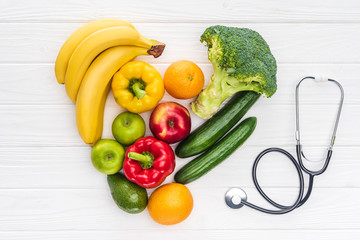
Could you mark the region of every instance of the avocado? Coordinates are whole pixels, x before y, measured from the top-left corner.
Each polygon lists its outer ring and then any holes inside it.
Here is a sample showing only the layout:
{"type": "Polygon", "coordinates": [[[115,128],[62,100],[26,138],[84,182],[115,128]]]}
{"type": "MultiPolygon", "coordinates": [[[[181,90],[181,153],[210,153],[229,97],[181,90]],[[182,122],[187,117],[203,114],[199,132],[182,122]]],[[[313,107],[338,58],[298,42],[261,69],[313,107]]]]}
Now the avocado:
{"type": "Polygon", "coordinates": [[[147,207],[148,197],[146,189],[130,181],[121,173],[115,173],[117,174],[107,176],[108,185],[109,185],[113,199],[119,208],[131,214],[143,212],[142,211],[147,207]]]}

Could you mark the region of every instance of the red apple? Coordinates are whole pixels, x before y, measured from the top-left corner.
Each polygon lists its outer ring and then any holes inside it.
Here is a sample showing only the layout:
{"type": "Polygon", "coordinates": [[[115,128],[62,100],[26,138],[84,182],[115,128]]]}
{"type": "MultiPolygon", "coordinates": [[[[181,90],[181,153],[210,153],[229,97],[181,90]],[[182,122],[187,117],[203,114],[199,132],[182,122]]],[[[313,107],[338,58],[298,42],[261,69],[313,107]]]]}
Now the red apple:
{"type": "Polygon", "coordinates": [[[182,140],[189,135],[191,128],[191,120],[189,111],[183,106],[177,103],[173,102],[165,102],[158,105],[153,111],[150,117],[150,129],[154,136],[158,139],[163,141],[167,143],[174,143],[182,140]]]}

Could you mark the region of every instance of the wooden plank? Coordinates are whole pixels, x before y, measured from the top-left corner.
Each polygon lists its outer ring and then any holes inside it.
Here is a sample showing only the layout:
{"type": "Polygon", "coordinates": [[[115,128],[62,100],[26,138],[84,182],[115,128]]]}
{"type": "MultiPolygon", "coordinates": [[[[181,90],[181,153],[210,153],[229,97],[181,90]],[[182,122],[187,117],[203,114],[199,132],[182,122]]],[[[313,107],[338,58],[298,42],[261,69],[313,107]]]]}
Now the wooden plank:
{"type": "Polygon", "coordinates": [[[140,21],[153,22],[197,22],[201,21],[212,22],[222,21],[235,22],[352,22],[360,20],[360,6],[358,2],[349,0],[342,1],[330,0],[323,5],[316,1],[306,0],[299,2],[290,2],[282,0],[268,1],[263,0],[247,1],[208,1],[204,0],[192,1],[188,0],[180,1],[171,1],[171,4],[164,4],[164,1],[156,0],[150,2],[138,0],[129,1],[129,2],[107,0],[99,2],[78,1],[74,2],[68,1],[57,1],[35,0],[29,4],[23,2],[5,1],[0,1],[0,22],[62,22],[77,21],[82,22],[99,18],[124,18],[136,22],[140,21]]]}
{"type": "Polygon", "coordinates": [[[360,235],[360,230],[215,230],[189,230],[183,229],[179,230],[165,229],[157,230],[147,229],[145,230],[136,230],[136,232],[131,230],[94,231],[90,230],[86,231],[32,231],[0,232],[0,238],[10,240],[20,240],[24,239],[31,240],[46,240],[50,239],[55,240],[69,239],[74,240],[84,240],[82,239],[93,240],[103,239],[112,240],[118,240],[120,236],[123,239],[128,239],[132,238],[136,235],[137,238],[146,239],[169,240],[167,239],[177,240],[181,240],[185,238],[192,238],[214,240],[223,239],[226,235],[226,239],[231,240],[237,240],[241,238],[255,240],[262,240],[272,236],[279,240],[288,240],[290,235],[292,240],[312,239],[315,235],[318,240],[357,239],[360,235]]]}
{"type": "MultiPolygon", "coordinates": [[[[106,178],[92,166],[90,159],[90,147],[82,147],[7,147],[0,148],[0,189],[82,189],[107,189],[106,178]]],[[[266,147],[262,146],[247,146],[242,148],[206,175],[190,184],[190,186],[200,188],[204,186],[221,187],[239,186],[244,187],[254,187],[251,172],[255,156],[266,147]]],[[[327,187],[339,188],[343,187],[360,188],[360,163],[358,159],[360,152],[360,147],[336,147],[330,164],[325,174],[315,179],[315,189],[327,187]]],[[[271,154],[262,160],[257,171],[260,184],[265,187],[299,187],[298,178],[294,167],[288,159],[280,157],[276,154],[271,154]]],[[[172,182],[176,172],[191,159],[176,159],[177,165],[173,174],[167,178],[165,182],[172,182]]],[[[323,152],[324,148],[311,148],[306,150],[307,155],[316,150],[323,152]]],[[[287,148],[294,155],[294,147],[287,148]]],[[[311,164],[311,168],[317,166],[321,164],[311,164]]],[[[304,176],[307,181],[307,175],[304,176]]]]}
{"type": "MultiPolygon", "coordinates": [[[[187,220],[177,225],[169,226],[162,226],[153,221],[146,210],[139,214],[128,214],[119,209],[112,200],[109,190],[56,190],[52,189],[36,190],[0,190],[0,197],[2,201],[0,208],[0,231],[40,231],[45,229],[49,231],[99,230],[104,231],[116,229],[120,230],[125,229],[130,231],[149,229],[154,231],[199,230],[287,230],[301,230],[305,229],[328,230],[336,229],[357,230],[360,223],[360,207],[358,203],[359,188],[319,188],[314,191],[309,201],[302,207],[286,215],[276,216],[260,213],[245,207],[237,210],[231,209],[225,204],[224,197],[227,188],[215,188],[211,186],[197,188],[189,186],[194,199],[194,209],[187,220]]],[[[284,204],[292,202],[297,190],[290,188],[282,189],[264,189],[272,196],[281,196],[284,204]]],[[[246,189],[249,201],[265,206],[253,189],[246,189]]]]}
{"type": "MultiPolygon", "coordinates": [[[[279,63],[359,63],[360,47],[358,43],[358,37],[360,30],[360,23],[335,24],[297,24],[291,23],[285,24],[263,23],[223,23],[230,26],[245,27],[251,28],[259,32],[269,44],[274,55],[279,63]]],[[[3,23],[0,28],[0,51],[2,55],[0,63],[54,63],[61,46],[74,30],[83,25],[83,23],[3,23]]],[[[200,63],[209,63],[206,52],[207,48],[198,40],[206,28],[215,24],[205,23],[135,23],[137,28],[143,35],[163,42],[167,44],[166,49],[162,56],[156,59],[148,58],[150,62],[163,63],[169,63],[179,59],[188,59],[200,63]]]]}
{"type": "MultiPolygon", "coordinates": [[[[132,238],[181,239],[187,238],[216,239],[360,239],[359,177],[360,131],[357,125],[360,119],[357,71],[360,66],[358,38],[360,31],[360,2],[352,0],[319,2],[310,0],[294,2],[281,0],[269,1],[262,0],[246,1],[225,0],[210,2],[205,0],[172,2],[135,0],[126,2],[108,0],[93,2],[81,0],[75,2],[35,0],[31,2],[0,0],[0,84],[0,239],[128,239],[132,238]],[[163,56],[157,60],[145,57],[138,58],[156,65],[162,75],[169,63],[179,59],[190,59],[201,65],[208,79],[212,70],[206,55],[206,49],[199,41],[199,37],[207,26],[218,24],[252,28],[260,32],[268,42],[279,64],[279,92],[271,99],[261,99],[248,115],[258,115],[259,122],[255,133],[247,143],[226,161],[202,179],[188,185],[194,196],[195,206],[191,217],[179,225],[166,227],[158,225],[151,220],[146,211],[139,215],[129,215],[119,210],[112,201],[104,176],[96,171],[89,161],[90,148],[84,145],[78,136],[74,118],[74,108],[61,87],[54,82],[53,64],[60,46],[75,29],[88,21],[105,17],[127,18],[146,36],[166,42],[167,46],[163,56]],[[326,174],[316,178],[313,193],[308,203],[292,213],[282,216],[269,216],[247,209],[231,210],[224,203],[224,192],[231,186],[245,187],[250,201],[268,206],[260,199],[251,182],[251,168],[254,157],[265,147],[282,146],[294,154],[294,86],[301,76],[323,73],[343,83],[346,95],[344,111],[341,120],[332,161],[326,174]]],[[[321,156],[328,141],[330,125],[338,99],[336,90],[309,85],[302,94],[306,109],[302,110],[302,130],[306,153],[315,158],[321,156]],[[322,117],[320,121],[309,119],[314,115],[322,117]]],[[[261,163],[259,170],[260,182],[270,196],[289,204],[297,193],[295,172],[289,163],[272,155],[261,163]]],[[[111,137],[109,126],[116,115],[121,111],[109,95],[105,123],[105,137],[111,137]]],[[[186,163],[189,159],[178,159],[177,169],[186,163]]],[[[202,120],[192,115],[195,128],[202,120]]],[[[174,100],[166,95],[163,101],[174,100]]],[[[187,106],[190,101],[178,101],[187,106]]],[[[148,120],[149,112],[142,116],[148,120]]]]}
{"type": "MultiPolygon", "coordinates": [[[[65,92],[63,85],[57,84],[54,73],[54,64],[2,64],[0,67],[0,75],[5,77],[0,79],[1,84],[0,93],[0,105],[15,104],[31,104],[48,105],[52,104],[59,105],[72,105],[65,92]]],[[[266,99],[267,104],[294,104],[295,100],[295,88],[296,84],[302,77],[321,73],[331,78],[336,79],[342,84],[345,90],[345,104],[360,104],[360,95],[358,92],[357,72],[360,67],[360,64],[279,64],[277,78],[278,89],[276,93],[272,98],[266,99]]],[[[301,102],[309,104],[319,103],[324,104],[337,104],[339,100],[339,90],[334,84],[311,84],[311,82],[303,83],[301,94],[301,102]]],[[[206,86],[213,72],[213,68],[211,64],[198,64],[204,73],[206,80],[206,86]]],[[[154,63],[153,66],[163,75],[170,64],[160,64],[154,63]]],[[[166,93],[165,100],[174,100],[166,93]]],[[[115,101],[109,101],[110,106],[116,106],[115,101]]],[[[147,62],[151,58],[142,58],[147,62]]]]}
{"type": "MultiPolygon", "coordinates": [[[[75,116],[75,106],[68,105],[64,106],[59,106],[5,105],[0,107],[0,124],[1,128],[0,137],[0,146],[83,146],[83,142],[78,135],[76,127],[75,116]]],[[[295,117],[293,105],[275,105],[265,104],[266,99],[260,99],[258,103],[252,107],[246,116],[256,116],[258,119],[257,127],[253,134],[245,144],[249,146],[265,146],[272,144],[279,146],[289,146],[293,147],[295,144],[294,134],[295,130],[295,117]]],[[[302,139],[305,147],[314,146],[326,146],[329,142],[333,121],[333,115],[337,110],[335,105],[310,105],[303,110],[301,121],[302,125],[302,139]]],[[[353,124],[357,123],[360,118],[360,112],[357,105],[346,105],[343,110],[338,131],[337,146],[358,146],[360,141],[360,128],[356,128],[353,124]]],[[[114,118],[123,110],[119,107],[106,106],[104,115],[104,125],[103,138],[112,138],[111,129],[111,125],[114,118]]],[[[192,129],[194,129],[204,121],[191,112],[192,122],[192,129]]],[[[141,114],[147,125],[151,111],[141,114]]],[[[151,135],[150,129],[147,129],[146,135],[151,135]]],[[[185,102],[179,102],[186,106],[185,102]]]]}

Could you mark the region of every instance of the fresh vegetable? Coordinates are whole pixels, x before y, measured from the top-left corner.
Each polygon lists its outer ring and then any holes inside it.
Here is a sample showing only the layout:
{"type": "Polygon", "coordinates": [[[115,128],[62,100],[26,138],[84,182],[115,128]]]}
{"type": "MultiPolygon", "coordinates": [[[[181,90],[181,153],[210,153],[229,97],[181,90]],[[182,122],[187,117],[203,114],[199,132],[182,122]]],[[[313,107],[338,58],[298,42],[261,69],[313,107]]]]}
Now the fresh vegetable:
{"type": "Polygon", "coordinates": [[[148,197],[146,189],[145,189],[130,181],[121,173],[115,173],[117,174],[107,176],[107,181],[110,188],[113,199],[119,208],[127,212],[132,214],[141,212],[146,208],[148,201],[148,197]]]}
{"type": "Polygon", "coordinates": [[[176,173],[175,177],[175,181],[179,183],[185,184],[193,181],[199,178],[207,173],[215,167],[222,162],[236,150],[240,146],[245,142],[255,129],[257,120],[255,117],[250,117],[241,122],[241,123],[232,130],[222,139],[216,144],[210,148],[210,149],[187,164],[176,173]]]}
{"type": "Polygon", "coordinates": [[[125,154],[125,158],[123,166],[123,170],[127,178],[131,181],[136,183],[140,186],[147,188],[153,188],[158,186],[164,181],[166,177],[172,173],[175,167],[175,157],[174,153],[172,149],[168,144],[153,137],[149,136],[138,139],[133,145],[128,148],[125,154]]]}
{"type": "Polygon", "coordinates": [[[258,32],[245,28],[241,28],[221,26],[218,25],[207,28],[201,37],[201,42],[206,42],[208,49],[208,57],[214,67],[214,72],[207,87],[200,93],[195,101],[191,103],[191,108],[195,114],[206,119],[210,118],[218,109],[223,101],[237,92],[242,91],[254,91],[261,94],[264,93],[267,97],[271,97],[275,92],[277,88],[276,81],[276,74],[277,68],[276,61],[271,52],[268,45],[258,32]]]}
{"type": "Polygon", "coordinates": [[[61,48],[57,57],[55,65],[55,73],[58,83],[65,84],[65,77],[67,66],[72,54],[79,44],[86,38],[90,35],[97,31],[101,30],[105,28],[117,26],[126,26],[130,28],[135,29],[135,27],[129,22],[125,20],[117,19],[98,19],[100,20],[95,20],[88,23],[82,26],[75,31],[66,41],[61,48]]]}
{"type": "Polygon", "coordinates": [[[139,138],[143,137],[145,134],[146,127],[143,118],[139,115],[134,113],[128,112],[122,112],[115,118],[112,124],[112,132],[115,139],[120,143],[126,146],[128,146],[132,144],[139,138]]]}
{"type": "Polygon", "coordinates": [[[257,100],[261,95],[257,93],[252,91],[243,91],[237,93],[212,117],[196,129],[190,133],[190,135],[182,141],[179,144],[176,148],[175,152],[178,157],[183,158],[193,156],[200,153],[204,151],[210,147],[222,137],[240,120],[257,100]]]}
{"type": "Polygon", "coordinates": [[[122,107],[133,113],[141,113],[153,109],[163,97],[165,92],[162,78],[159,72],[153,66],[141,61],[133,61],[126,64],[113,76],[112,87],[114,97],[117,103],[122,107]]]}
{"type": "Polygon", "coordinates": [[[204,75],[200,67],[193,62],[186,60],[180,60],[171,64],[167,69],[164,75],[164,83],[166,91],[174,98],[183,99],[187,99],[192,98],[199,94],[202,89],[204,85],[204,75]]]}
{"type": "Polygon", "coordinates": [[[150,117],[149,123],[151,131],[156,138],[163,141],[167,143],[174,143],[180,141],[189,135],[191,128],[191,120],[189,111],[183,106],[177,103],[173,102],[165,102],[158,105],[153,111],[150,117]]]}
{"type": "Polygon", "coordinates": [[[124,156],[125,151],[121,144],[120,144],[114,140],[110,139],[101,139],[95,144],[91,151],[91,160],[94,167],[99,171],[103,173],[108,175],[116,173],[121,169],[123,164],[124,156]]]}
{"type": "Polygon", "coordinates": [[[119,69],[123,65],[138,55],[146,55],[147,53],[146,49],[132,46],[117,46],[104,51],[94,60],[88,69],[82,81],[76,100],[76,122],[79,133],[85,143],[92,145],[101,138],[103,129],[103,122],[105,105],[107,97],[111,87],[110,81],[112,77],[119,69]]]}
{"type": "Polygon", "coordinates": [[[100,30],[96,31],[84,39],[75,49],[72,53],[67,65],[65,77],[65,90],[71,100],[75,103],[76,101],[78,91],[85,74],[95,58],[104,51],[113,47],[122,46],[135,46],[147,49],[147,53],[151,55],[156,55],[159,50],[161,53],[165,46],[164,44],[157,41],[146,38],[140,34],[137,30],[127,26],[115,26],[113,27],[107,27],[100,30]]]}
{"type": "Polygon", "coordinates": [[[159,187],[152,193],[149,199],[148,207],[148,211],[153,220],[160,224],[167,225],[171,225],[179,223],[183,221],[190,215],[193,208],[193,198],[191,193],[187,187],[181,184],[177,183],[170,183],[159,187]]]}
{"type": "Polygon", "coordinates": [[[132,60],[139,55],[152,55],[159,58],[165,48],[165,44],[146,38],[139,33],[132,24],[127,21],[119,19],[101,19],[87,23],[76,30],[65,42],[61,48],[57,57],[55,65],[55,73],[58,83],[65,83],[65,90],[72,102],[76,103],[76,122],[79,134],[85,143],[92,146],[102,137],[104,111],[106,99],[111,87],[110,82],[114,74],[126,63],[132,60]]]}

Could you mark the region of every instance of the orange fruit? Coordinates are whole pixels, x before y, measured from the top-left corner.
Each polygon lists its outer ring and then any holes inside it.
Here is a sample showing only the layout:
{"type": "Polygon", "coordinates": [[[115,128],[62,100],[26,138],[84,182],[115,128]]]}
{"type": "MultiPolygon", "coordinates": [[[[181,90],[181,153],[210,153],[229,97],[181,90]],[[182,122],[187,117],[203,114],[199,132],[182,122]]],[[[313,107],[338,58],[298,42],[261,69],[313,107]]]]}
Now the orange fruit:
{"type": "Polygon", "coordinates": [[[158,223],[165,225],[171,225],[179,223],[186,219],[190,214],[192,210],[193,206],[193,200],[192,195],[188,188],[182,184],[176,183],[170,183],[162,186],[156,189],[150,196],[147,208],[150,215],[152,219],[158,223]]]}
{"type": "Polygon", "coordinates": [[[171,64],[167,69],[164,75],[164,85],[166,90],[172,97],[180,99],[187,99],[192,98],[199,94],[202,89],[204,85],[204,75],[200,67],[193,62],[186,60],[180,60],[171,64]]]}

